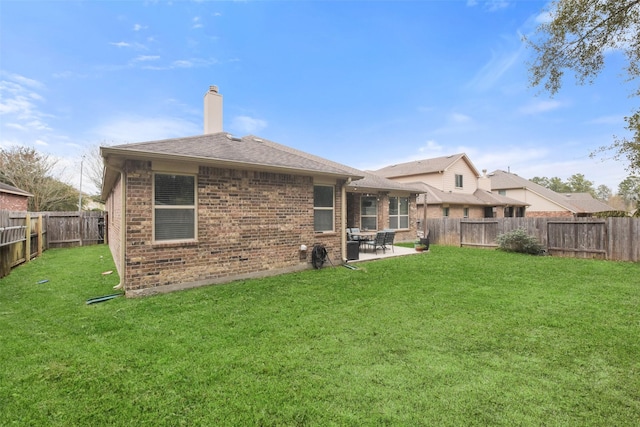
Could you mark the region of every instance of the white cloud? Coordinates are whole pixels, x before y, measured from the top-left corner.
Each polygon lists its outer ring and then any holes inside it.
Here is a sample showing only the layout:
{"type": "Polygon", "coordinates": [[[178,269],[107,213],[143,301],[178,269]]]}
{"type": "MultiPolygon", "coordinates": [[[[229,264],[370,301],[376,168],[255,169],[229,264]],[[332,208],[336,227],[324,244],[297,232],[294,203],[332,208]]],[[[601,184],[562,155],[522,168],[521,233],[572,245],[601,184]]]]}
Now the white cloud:
{"type": "Polygon", "coordinates": [[[115,46],[119,48],[130,48],[138,50],[146,50],[147,48],[143,44],[139,43],[131,43],[123,41],[119,41],[121,42],[110,42],[109,44],[113,46],[115,46]]]}
{"type": "Polygon", "coordinates": [[[154,61],[160,59],[160,56],[154,55],[141,55],[137,57],[132,61],[137,62],[154,61]]]}
{"type": "Polygon", "coordinates": [[[625,115],[622,114],[618,115],[614,115],[604,116],[598,117],[587,122],[589,124],[602,124],[613,125],[624,126],[625,124],[623,116],[625,115]]]}
{"type": "Polygon", "coordinates": [[[203,26],[203,24],[201,22],[201,18],[198,16],[192,19],[193,24],[192,27],[194,29],[202,28],[203,26]]]}
{"type": "Polygon", "coordinates": [[[144,26],[140,24],[135,24],[133,28],[133,31],[140,31],[148,28],[148,26],[144,26]]]}
{"type": "Polygon", "coordinates": [[[471,121],[472,121],[471,117],[467,115],[460,113],[453,113],[449,116],[449,120],[454,123],[460,124],[461,123],[467,123],[471,121]]]}
{"type": "Polygon", "coordinates": [[[499,53],[491,52],[491,58],[476,74],[467,85],[468,88],[483,91],[490,89],[514,66],[521,64],[521,58],[524,53],[525,45],[520,43],[517,49],[499,53]]]}
{"type": "Polygon", "coordinates": [[[563,107],[563,103],[556,100],[534,100],[527,104],[528,105],[523,106],[518,109],[519,113],[526,115],[532,115],[549,112],[563,107]]]}
{"type": "MultiPolygon", "coordinates": [[[[439,144],[434,140],[428,140],[424,146],[418,148],[418,152],[422,154],[423,153],[429,154],[430,155],[435,152],[439,153],[443,151],[443,146],[439,144]]],[[[440,155],[435,155],[433,156],[437,157],[440,155]]]]}
{"type": "Polygon", "coordinates": [[[111,144],[117,144],[156,140],[195,135],[202,133],[202,127],[189,121],[173,117],[164,117],[150,118],[131,115],[124,117],[120,117],[114,118],[100,125],[89,132],[90,139],[101,141],[111,144]]]}
{"type": "Polygon", "coordinates": [[[267,127],[268,123],[262,119],[254,118],[247,116],[236,116],[232,121],[231,125],[232,129],[241,133],[247,133],[251,134],[256,133],[267,127]]]}
{"type": "MultiPolygon", "coordinates": [[[[510,6],[511,2],[506,0],[485,0],[483,3],[483,8],[491,12],[492,12],[506,8],[510,6]]],[[[479,0],[467,0],[466,6],[470,7],[474,7],[479,4],[479,0]]]]}

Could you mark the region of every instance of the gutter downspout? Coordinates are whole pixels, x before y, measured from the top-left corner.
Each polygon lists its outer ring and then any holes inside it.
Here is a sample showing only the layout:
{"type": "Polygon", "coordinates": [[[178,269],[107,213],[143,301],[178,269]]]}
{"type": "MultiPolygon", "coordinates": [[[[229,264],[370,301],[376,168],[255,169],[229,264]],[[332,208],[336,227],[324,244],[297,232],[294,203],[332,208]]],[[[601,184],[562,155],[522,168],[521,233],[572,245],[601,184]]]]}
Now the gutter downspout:
{"type": "Polygon", "coordinates": [[[119,173],[122,191],[121,192],[121,213],[120,236],[120,260],[119,264],[122,271],[118,271],[120,278],[120,283],[112,288],[116,290],[125,289],[126,294],[125,282],[126,272],[125,256],[126,252],[126,176],[126,172],[121,168],[110,165],[107,166],[119,173]]]}
{"type": "Polygon", "coordinates": [[[341,193],[342,200],[341,219],[341,226],[340,230],[341,236],[341,258],[343,263],[347,262],[346,246],[347,248],[346,239],[346,231],[347,215],[347,207],[346,188],[352,181],[350,176],[343,185],[341,193]]]}

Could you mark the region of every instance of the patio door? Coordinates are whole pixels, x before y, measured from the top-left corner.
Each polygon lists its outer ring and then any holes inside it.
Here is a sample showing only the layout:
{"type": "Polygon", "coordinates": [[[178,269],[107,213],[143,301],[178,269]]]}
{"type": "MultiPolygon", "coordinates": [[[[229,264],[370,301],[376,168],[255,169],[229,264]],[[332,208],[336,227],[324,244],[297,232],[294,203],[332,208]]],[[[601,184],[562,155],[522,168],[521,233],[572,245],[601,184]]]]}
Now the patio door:
{"type": "Polygon", "coordinates": [[[361,213],[360,228],[364,230],[377,230],[377,198],[373,196],[363,196],[361,199],[361,213]]]}

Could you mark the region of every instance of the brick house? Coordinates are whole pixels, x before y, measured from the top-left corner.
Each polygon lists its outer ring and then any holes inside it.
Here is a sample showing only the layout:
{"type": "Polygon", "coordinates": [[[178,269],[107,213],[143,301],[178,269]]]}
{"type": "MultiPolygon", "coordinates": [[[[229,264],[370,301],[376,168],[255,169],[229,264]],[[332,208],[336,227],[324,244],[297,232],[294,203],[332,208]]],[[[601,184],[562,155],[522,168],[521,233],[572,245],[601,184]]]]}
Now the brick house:
{"type": "Polygon", "coordinates": [[[392,223],[400,236],[415,238],[416,193],[414,189],[256,136],[235,137],[222,131],[222,97],[214,86],[205,95],[205,135],[104,147],[100,151],[106,165],[103,195],[108,213],[108,242],[127,296],[135,296],[277,274],[310,268],[311,248],[316,243],[324,244],[333,263],[342,263],[346,254],[346,226],[358,226],[362,218],[358,212],[348,209],[366,194],[376,198],[380,208],[376,213],[380,229],[392,223]],[[394,203],[406,206],[402,215],[393,210],[394,203]]]}
{"type": "Polygon", "coordinates": [[[33,195],[25,191],[10,185],[0,182],[0,210],[17,211],[28,211],[28,201],[29,197],[33,197],[33,195]]]}
{"type": "Polygon", "coordinates": [[[603,212],[615,211],[616,209],[599,200],[595,199],[588,193],[559,193],[521,177],[516,174],[500,170],[497,170],[489,174],[492,190],[502,195],[525,202],[529,204],[526,214],[527,217],[590,217],[596,213],[603,212]]]}
{"type": "Polygon", "coordinates": [[[465,153],[415,161],[388,166],[373,172],[378,175],[402,183],[416,185],[420,188],[417,203],[418,210],[417,214],[419,218],[439,218],[443,217],[466,218],[523,217],[528,203],[512,198],[503,196],[492,190],[490,178],[486,175],[486,171],[481,175],[465,153]]]}

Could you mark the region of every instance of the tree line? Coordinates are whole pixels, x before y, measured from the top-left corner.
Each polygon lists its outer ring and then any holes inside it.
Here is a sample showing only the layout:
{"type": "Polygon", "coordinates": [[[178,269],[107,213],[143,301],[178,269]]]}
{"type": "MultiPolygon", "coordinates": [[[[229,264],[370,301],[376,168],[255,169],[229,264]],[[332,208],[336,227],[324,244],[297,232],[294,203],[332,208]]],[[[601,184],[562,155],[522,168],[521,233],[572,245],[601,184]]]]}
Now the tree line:
{"type": "MultiPolygon", "coordinates": [[[[28,210],[33,212],[54,211],[73,211],[79,209],[80,191],[61,178],[61,172],[56,170],[57,160],[32,148],[21,146],[15,146],[5,149],[0,147],[0,182],[10,185],[34,195],[28,199],[28,210]]],[[[100,155],[96,149],[96,155],[90,155],[87,172],[92,182],[99,176],[98,183],[93,182],[97,188],[101,188],[102,174],[101,158],[98,165],[99,172],[94,171],[96,159],[100,155]]],[[[82,197],[82,204],[86,206],[87,198],[82,197]]],[[[92,196],[91,199],[99,200],[99,196],[92,196]]]]}

